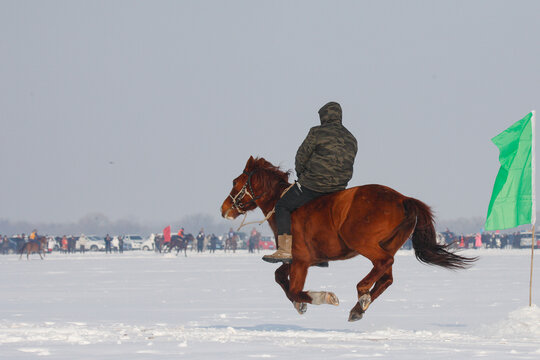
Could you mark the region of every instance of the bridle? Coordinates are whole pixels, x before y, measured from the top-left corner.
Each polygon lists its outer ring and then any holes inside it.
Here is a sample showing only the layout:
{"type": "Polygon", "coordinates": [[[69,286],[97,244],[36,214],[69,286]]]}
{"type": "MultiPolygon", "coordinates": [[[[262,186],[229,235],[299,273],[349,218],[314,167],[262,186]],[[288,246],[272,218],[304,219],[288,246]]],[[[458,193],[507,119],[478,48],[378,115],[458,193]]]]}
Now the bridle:
{"type": "MultiPolygon", "coordinates": [[[[260,225],[269,219],[275,212],[275,207],[268,213],[262,221],[254,221],[246,223],[245,222],[247,215],[247,210],[244,209],[253,202],[257,207],[256,201],[262,197],[262,195],[256,196],[254,194],[253,187],[252,189],[251,179],[255,171],[248,172],[244,170],[243,173],[249,176],[244,186],[241,189],[234,197],[230,194],[229,195],[232,201],[232,208],[236,210],[240,214],[245,216],[237,230],[238,231],[243,227],[247,225],[257,223],[260,225]],[[252,199],[245,203],[240,202],[245,196],[247,193],[252,199]]],[[[297,183],[293,183],[284,190],[281,195],[280,198],[291,188],[297,183]]]]}
{"type": "Polygon", "coordinates": [[[249,176],[244,186],[241,189],[234,197],[230,194],[229,195],[232,201],[232,208],[239,212],[241,214],[245,214],[248,212],[244,209],[252,203],[256,204],[256,200],[258,200],[263,195],[255,196],[252,186],[251,179],[255,171],[255,170],[248,172],[244,170],[243,173],[249,176]],[[251,199],[245,203],[241,202],[245,195],[249,195],[251,199]]]}

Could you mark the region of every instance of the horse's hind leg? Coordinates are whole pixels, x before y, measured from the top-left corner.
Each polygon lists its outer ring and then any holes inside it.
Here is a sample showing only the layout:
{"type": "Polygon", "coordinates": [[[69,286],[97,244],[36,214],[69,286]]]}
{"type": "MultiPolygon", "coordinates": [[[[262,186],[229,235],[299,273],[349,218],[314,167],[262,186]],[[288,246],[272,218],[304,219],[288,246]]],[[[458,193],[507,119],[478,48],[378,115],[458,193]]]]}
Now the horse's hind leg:
{"type": "Polygon", "coordinates": [[[393,283],[392,268],[391,266],[384,274],[375,284],[372,290],[370,291],[371,301],[372,302],[380,295],[393,283]]]}
{"type": "MultiPolygon", "coordinates": [[[[357,303],[350,312],[349,321],[353,321],[360,320],[367,309],[373,300],[370,290],[374,285],[377,282],[390,270],[390,272],[394,261],[392,256],[384,251],[384,250],[380,248],[373,252],[369,253],[361,253],[372,261],[373,267],[366,277],[357,284],[358,297],[358,301],[357,303]]],[[[379,296],[385,288],[389,286],[391,282],[384,281],[379,288],[375,287],[373,293],[377,292],[377,296],[379,296]],[[387,283],[386,287],[382,287],[383,283],[387,283]]]]}

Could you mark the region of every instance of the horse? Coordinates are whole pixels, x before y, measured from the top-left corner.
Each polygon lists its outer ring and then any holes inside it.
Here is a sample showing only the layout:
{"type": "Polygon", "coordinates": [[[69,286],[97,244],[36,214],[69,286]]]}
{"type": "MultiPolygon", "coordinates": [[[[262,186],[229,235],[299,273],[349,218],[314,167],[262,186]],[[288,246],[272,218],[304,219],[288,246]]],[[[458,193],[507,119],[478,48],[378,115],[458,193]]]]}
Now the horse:
{"type": "MultiPolygon", "coordinates": [[[[447,245],[437,244],[432,209],[420,200],[405,196],[385,185],[371,184],[347,189],[317,198],[294,211],[291,217],[293,242],[292,247],[292,262],[283,264],[275,270],[275,279],[300,315],[307,311],[307,304],[318,305],[322,304],[339,305],[339,298],[332,292],[303,290],[308,268],[322,262],[349,259],[361,254],[372,262],[373,268],[357,285],[357,301],[349,314],[349,322],[360,320],[368,308],[393,282],[392,269],[394,256],[407,239],[411,237],[416,258],[421,262],[451,269],[467,269],[476,259],[461,256],[447,250],[447,245]]],[[[233,180],[233,188],[221,205],[221,213],[224,218],[232,220],[257,208],[261,208],[277,240],[277,230],[274,212],[275,204],[291,185],[288,181],[290,172],[285,172],[264,159],[250,156],[243,172],[233,180]]]]}
{"type": "Polygon", "coordinates": [[[171,241],[167,244],[167,248],[163,251],[166,252],[171,252],[175,247],[177,250],[176,254],[177,256],[179,252],[183,250],[186,257],[187,257],[187,246],[189,241],[193,241],[194,237],[191,233],[187,233],[189,234],[185,234],[183,238],[179,238],[181,237],[175,235],[171,237],[171,241]]]}
{"type": "Polygon", "coordinates": [[[44,256],[45,254],[45,250],[44,252],[45,247],[47,244],[47,239],[45,236],[41,236],[36,240],[32,240],[28,242],[23,245],[20,251],[20,256],[19,260],[21,260],[23,253],[26,252],[27,256],[27,260],[29,260],[29,255],[32,253],[38,253],[43,261],[43,259],[42,252],[44,256]]]}
{"type": "Polygon", "coordinates": [[[228,237],[225,241],[224,252],[227,252],[227,250],[232,251],[234,254],[236,250],[238,245],[238,240],[239,236],[236,234],[231,238],[228,237]]]}

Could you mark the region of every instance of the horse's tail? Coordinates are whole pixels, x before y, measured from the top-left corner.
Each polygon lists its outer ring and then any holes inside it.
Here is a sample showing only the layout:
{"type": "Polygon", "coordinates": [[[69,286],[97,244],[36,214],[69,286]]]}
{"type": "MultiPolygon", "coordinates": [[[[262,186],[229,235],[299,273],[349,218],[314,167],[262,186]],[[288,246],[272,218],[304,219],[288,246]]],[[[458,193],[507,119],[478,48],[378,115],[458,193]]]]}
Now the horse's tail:
{"type": "Polygon", "coordinates": [[[416,258],[421,262],[428,264],[437,265],[445,268],[454,269],[462,269],[470,267],[478,258],[470,258],[458,255],[447,250],[449,245],[442,245],[437,243],[436,238],[436,233],[434,225],[434,217],[432,211],[428,205],[414,198],[406,198],[403,203],[408,218],[416,218],[416,225],[412,234],[412,243],[415,253],[416,258]]]}

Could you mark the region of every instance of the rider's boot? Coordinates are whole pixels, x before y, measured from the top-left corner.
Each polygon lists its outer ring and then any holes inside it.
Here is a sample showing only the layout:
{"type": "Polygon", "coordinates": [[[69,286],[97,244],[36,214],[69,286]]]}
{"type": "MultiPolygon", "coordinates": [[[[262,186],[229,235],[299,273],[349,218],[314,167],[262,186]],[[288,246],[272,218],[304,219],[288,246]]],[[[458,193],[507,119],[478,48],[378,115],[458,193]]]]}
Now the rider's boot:
{"type": "Polygon", "coordinates": [[[278,235],[277,244],[278,242],[278,249],[274,254],[268,255],[263,256],[262,260],[272,263],[282,262],[285,263],[292,263],[292,256],[291,252],[292,248],[292,235],[288,234],[284,234],[282,235],[278,235]]]}

